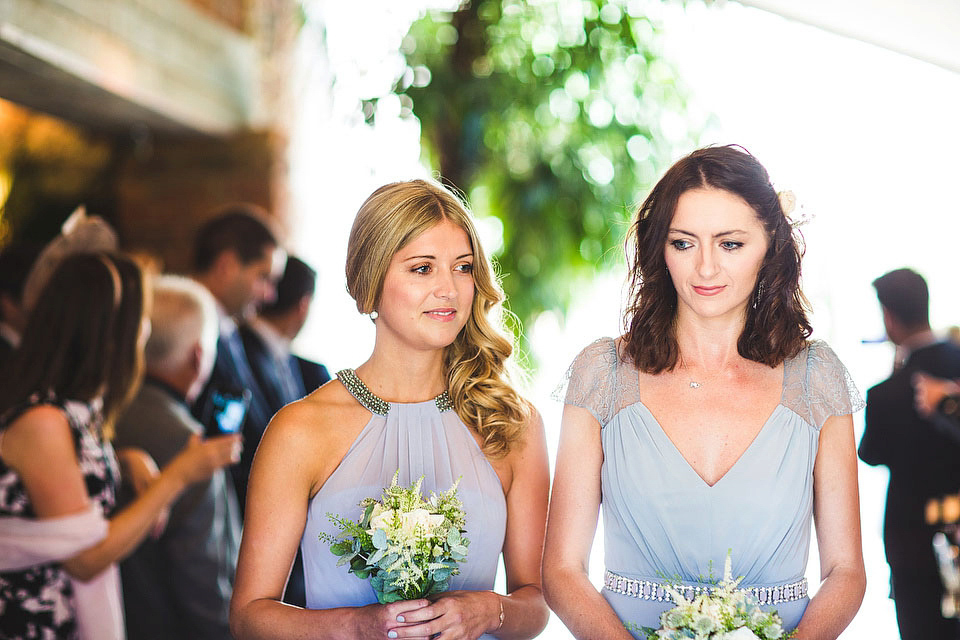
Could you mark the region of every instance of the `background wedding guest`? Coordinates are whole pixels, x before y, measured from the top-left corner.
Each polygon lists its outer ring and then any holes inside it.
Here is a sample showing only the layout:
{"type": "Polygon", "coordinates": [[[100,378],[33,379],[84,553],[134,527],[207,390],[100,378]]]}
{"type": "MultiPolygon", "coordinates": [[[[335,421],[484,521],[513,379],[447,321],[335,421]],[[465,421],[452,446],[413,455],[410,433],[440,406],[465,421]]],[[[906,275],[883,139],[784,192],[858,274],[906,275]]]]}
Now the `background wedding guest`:
{"type": "Polygon", "coordinates": [[[272,415],[269,404],[250,367],[238,330],[238,322],[254,313],[256,306],[275,297],[275,283],[283,270],[285,256],[263,212],[250,205],[233,205],[220,212],[198,229],[194,245],[194,278],[211,292],[217,304],[220,332],[213,373],[194,405],[194,413],[204,424],[208,434],[221,433],[213,406],[215,394],[240,395],[245,389],[249,394],[249,403],[241,428],[244,439],[244,448],[240,463],[231,469],[241,512],[244,508],[247,480],[252,459],[264,430],[272,415]]]}
{"type": "Polygon", "coordinates": [[[274,413],[287,404],[302,397],[328,381],[330,377],[325,366],[291,353],[291,343],[301,331],[308,317],[316,288],[316,272],[307,264],[295,256],[288,256],[284,272],[276,285],[275,299],[262,303],[257,314],[241,325],[239,329],[252,370],[267,398],[270,409],[274,413]]]}
{"type": "Polygon", "coordinates": [[[548,602],[577,638],[647,638],[637,627],[660,628],[660,614],[674,604],[661,596],[664,581],[688,592],[707,586],[730,553],[733,577],[743,576],[739,587],[757,589],[759,602],[777,608],[787,631],[796,629],[799,638],[836,638],[855,616],[866,585],[860,540],[857,473],[852,416],[863,404],[843,364],[823,341],[807,341],[811,331],[799,282],[802,248],[766,171],[752,155],[735,146],[701,148],[680,160],[659,180],[638,211],[630,231],[630,294],[622,336],[601,338],[585,348],[570,366],[543,561],[544,587],[548,602]],[[603,510],[607,576],[600,594],[586,575],[599,509],[603,510]],[[813,598],[808,596],[805,576],[814,514],[822,580],[813,598]]]}
{"type": "Polygon", "coordinates": [[[193,482],[204,480],[217,469],[233,460],[239,437],[232,436],[193,442],[153,478],[149,478],[148,456],[129,450],[123,461],[140,489],[138,497],[122,510],[114,510],[121,472],[110,441],[112,421],[134,392],[141,378],[142,348],[150,330],[144,314],[145,295],[141,270],[129,258],[101,253],[72,253],[63,258],[52,270],[36,298],[20,346],[6,364],[7,378],[0,390],[0,515],[39,525],[58,518],[89,513],[91,518],[107,519],[92,545],[15,571],[0,573],[0,637],[123,638],[117,561],[134,549],[153,527],[160,513],[193,482]]]}
{"type": "MultiPolygon", "coordinates": [[[[306,322],[316,288],[316,272],[299,258],[288,255],[283,275],[277,283],[275,298],[262,304],[257,315],[240,325],[239,330],[252,371],[267,400],[270,414],[274,414],[284,406],[303,397],[331,379],[325,366],[290,353],[290,346],[306,322]]],[[[284,602],[305,607],[305,599],[302,557],[298,551],[284,595],[284,602]]]]}
{"type": "Polygon", "coordinates": [[[439,184],[417,180],[386,185],[375,191],[360,208],[347,243],[347,286],[360,312],[374,319],[376,334],[373,352],[359,368],[340,371],[336,380],[279,411],[265,434],[251,475],[250,494],[231,613],[231,626],[237,638],[442,638],[450,640],[474,640],[479,637],[534,638],[545,626],[548,614],[541,594],[539,568],[549,479],[544,431],[537,412],[517,391],[510,379],[512,344],[503,331],[498,313],[503,296],[464,204],[439,184]],[[467,560],[450,580],[450,590],[425,598],[380,605],[370,582],[350,573],[318,538],[323,533],[339,533],[326,514],[359,517],[358,501],[377,496],[395,477],[406,487],[421,479],[423,493],[447,491],[457,479],[470,542],[467,560]],[[298,547],[304,552],[307,610],[283,605],[279,600],[298,547]],[[492,592],[501,555],[506,575],[506,595],[492,592]]]}
{"type": "MultiPolygon", "coordinates": [[[[228,614],[240,537],[239,513],[229,474],[218,468],[208,479],[191,485],[172,505],[161,535],[148,537],[121,565],[127,638],[145,640],[182,638],[229,639],[228,614]]],[[[146,378],[140,390],[118,419],[114,446],[142,448],[163,468],[205,431],[188,410],[212,371],[218,335],[218,318],[212,295],[198,283],[182,277],[166,275],[152,280],[151,333],[145,347],[146,378]]]]}
{"type": "Polygon", "coordinates": [[[39,247],[23,243],[14,243],[0,250],[0,365],[7,360],[15,347],[19,344],[20,338],[26,324],[27,313],[22,301],[24,285],[28,274],[39,252],[39,247]]]}
{"type": "Polygon", "coordinates": [[[883,530],[886,557],[891,571],[891,595],[894,600],[901,637],[905,640],[932,639],[955,640],[958,633],[958,620],[943,617],[941,610],[943,588],[932,546],[932,538],[937,529],[924,521],[927,500],[960,490],[960,444],[916,410],[912,380],[919,371],[940,378],[960,378],[960,347],[948,341],[938,341],[931,330],[928,317],[929,296],[926,283],[921,275],[909,269],[897,269],[877,278],[873,283],[879,301],[888,338],[895,344],[900,358],[891,376],[868,391],[864,432],[859,447],[859,456],[866,464],[887,466],[890,471],[883,530]]]}

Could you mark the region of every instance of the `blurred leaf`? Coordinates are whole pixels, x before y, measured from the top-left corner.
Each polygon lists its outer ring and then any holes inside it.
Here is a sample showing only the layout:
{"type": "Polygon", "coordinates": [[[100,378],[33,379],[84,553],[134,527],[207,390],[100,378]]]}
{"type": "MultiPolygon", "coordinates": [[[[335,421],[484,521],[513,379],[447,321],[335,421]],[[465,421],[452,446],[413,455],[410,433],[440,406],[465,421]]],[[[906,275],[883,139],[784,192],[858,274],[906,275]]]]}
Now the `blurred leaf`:
{"type": "MultiPolygon", "coordinates": [[[[421,122],[423,156],[444,179],[467,194],[479,220],[495,216],[502,227],[502,242],[495,253],[512,312],[528,327],[543,310],[566,311],[574,291],[588,282],[595,272],[623,262],[622,240],[631,215],[658,175],[682,151],[688,151],[696,142],[684,115],[686,99],[672,67],[661,59],[659,25],[645,10],[656,10],[659,3],[646,0],[475,0],[452,12],[431,12],[413,24],[403,47],[408,66],[394,89],[421,122]]],[[[376,99],[363,105],[368,122],[376,119],[376,99]]]]}

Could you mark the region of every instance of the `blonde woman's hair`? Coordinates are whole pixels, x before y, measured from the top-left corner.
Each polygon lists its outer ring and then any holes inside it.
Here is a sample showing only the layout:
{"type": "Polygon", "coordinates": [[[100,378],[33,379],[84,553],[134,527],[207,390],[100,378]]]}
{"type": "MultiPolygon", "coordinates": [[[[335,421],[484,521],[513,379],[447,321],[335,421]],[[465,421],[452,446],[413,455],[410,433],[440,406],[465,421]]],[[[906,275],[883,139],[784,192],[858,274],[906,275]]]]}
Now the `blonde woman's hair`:
{"type": "Polygon", "coordinates": [[[474,255],[473,274],[475,292],[470,317],[458,336],[444,351],[444,364],[449,393],[458,416],[481,436],[483,452],[492,458],[505,456],[519,439],[531,415],[531,407],[517,392],[511,382],[513,345],[502,325],[502,304],[504,297],[491,262],[485,254],[465,204],[445,187],[427,180],[411,180],[382,186],[371,194],[359,210],[349,237],[346,265],[347,288],[361,313],[369,313],[378,307],[387,270],[394,255],[423,232],[446,220],[463,229],[468,235],[474,255]]]}

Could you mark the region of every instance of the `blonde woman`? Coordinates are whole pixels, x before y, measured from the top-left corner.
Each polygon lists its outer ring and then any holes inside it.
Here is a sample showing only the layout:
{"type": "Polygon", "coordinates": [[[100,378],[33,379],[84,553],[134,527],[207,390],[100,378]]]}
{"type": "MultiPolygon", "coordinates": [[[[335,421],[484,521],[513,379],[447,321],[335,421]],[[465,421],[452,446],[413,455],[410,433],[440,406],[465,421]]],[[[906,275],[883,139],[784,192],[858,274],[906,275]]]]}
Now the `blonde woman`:
{"type": "Polygon", "coordinates": [[[346,267],[347,285],[361,313],[368,314],[376,326],[375,346],[370,358],[355,370],[341,370],[335,380],[276,414],[261,443],[251,473],[244,532],[232,605],[231,626],[236,638],[440,638],[444,640],[535,637],[546,624],[547,610],[540,589],[539,564],[543,542],[549,478],[544,433],[538,413],[510,384],[507,370],[512,347],[499,326],[497,313],[503,296],[463,203],[437,183],[416,180],[386,185],[375,191],[360,208],[350,235],[346,267]],[[424,491],[445,490],[459,478],[471,548],[448,592],[433,598],[379,605],[369,583],[347,572],[319,538],[320,533],[337,533],[326,513],[359,517],[359,500],[378,496],[399,469],[399,483],[410,484],[422,475],[424,491]],[[299,544],[304,558],[307,611],[285,605],[279,601],[299,544]],[[506,572],[506,595],[492,592],[501,552],[506,572]]]}

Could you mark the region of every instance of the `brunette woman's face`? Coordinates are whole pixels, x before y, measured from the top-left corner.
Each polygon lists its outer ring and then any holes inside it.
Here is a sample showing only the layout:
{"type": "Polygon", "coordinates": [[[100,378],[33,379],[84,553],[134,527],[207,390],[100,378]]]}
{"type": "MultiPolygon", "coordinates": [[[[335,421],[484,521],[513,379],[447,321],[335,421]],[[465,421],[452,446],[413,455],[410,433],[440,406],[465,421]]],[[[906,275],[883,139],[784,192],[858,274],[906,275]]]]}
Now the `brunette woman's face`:
{"type": "Polygon", "coordinates": [[[745,318],[746,305],[750,302],[769,243],[766,233],[754,209],[734,193],[712,188],[700,188],[684,192],[678,200],[677,207],[669,228],[665,250],[665,261],[677,293],[678,314],[691,313],[700,318],[732,317],[745,318]]]}
{"type": "Polygon", "coordinates": [[[452,343],[469,319],[474,297],[473,263],[474,257],[469,237],[463,229],[447,219],[420,234],[394,255],[388,268],[382,289],[376,322],[378,339],[388,335],[412,347],[420,349],[440,349],[452,343]]]}

